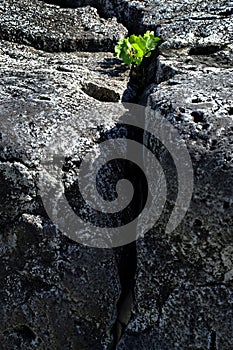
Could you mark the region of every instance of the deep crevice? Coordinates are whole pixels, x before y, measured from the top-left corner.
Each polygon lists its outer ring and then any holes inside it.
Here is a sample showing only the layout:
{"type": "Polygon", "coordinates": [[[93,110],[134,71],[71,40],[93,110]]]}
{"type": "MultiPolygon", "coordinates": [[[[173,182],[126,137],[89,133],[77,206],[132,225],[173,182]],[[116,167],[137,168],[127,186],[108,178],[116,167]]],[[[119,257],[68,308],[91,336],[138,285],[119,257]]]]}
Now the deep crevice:
{"type": "Polygon", "coordinates": [[[137,265],[136,242],[133,242],[123,247],[115,248],[115,252],[121,288],[121,292],[120,297],[117,304],[117,313],[118,315],[113,330],[114,344],[111,350],[115,350],[119,341],[124,333],[125,330],[130,320],[134,301],[134,294],[135,276],[137,265]]]}
{"type": "MultiPolygon", "coordinates": [[[[135,241],[123,247],[116,248],[115,253],[120,281],[121,287],[121,294],[117,304],[117,311],[118,315],[113,330],[114,341],[111,350],[115,350],[127,327],[130,321],[135,301],[134,291],[135,285],[135,276],[137,268],[137,247],[136,242],[137,222],[135,225],[135,241]]],[[[142,65],[140,69],[135,72],[131,71],[131,75],[127,90],[123,98],[123,102],[128,103],[132,102],[132,96],[127,93],[128,89],[135,89],[135,93],[133,97],[133,102],[140,105],[145,105],[150,92],[150,87],[153,82],[158,84],[163,81],[168,80],[171,76],[171,74],[164,74],[164,78],[158,77],[162,80],[157,81],[157,72],[162,69],[159,62],[158,56],[158,52],[154,52],[151,58],[142,65]],[[137,85],[138,80],[134,73],[141,75],[139,81],[139,85],[137,85]],[[150,75],[151,70],[153,70],[152,79],[150,75]]],[[[133,131],[127,131],[133,135],[127,135],[127,138],[132,138],[143,145],[144,132],[137,128],[133,131]]],[[[145,189],[142,184],[141,188],[137,195],[137,205],[143,211],[143,200],[145,195],[145,189]]],[[[131,169],[129,168],[130,175],[134,176],[131,169]]],[[[138,156],[143,158],[143,153],[138,156]]]]}
{"type": "MultiPolygon", "coordinates": [[[[125,246],[114,249],[117,263],[118,271],[121,287],[121,293],[117,305],[117,310],[118,316],[113,329],[114,337],[114,343],[111,349],[116,349],[117,345],[125,330],[130,319],[134,300],[135,275],[137,267],[137,258],[136,241],[135,241],[125,246]]],[[[114,16],[116,16],[119,22],[125,25],[129,31],[130,34],[133,33],[137,34],[142,33],[147,29],[143,22],[143,10],[136,7],[130,6],[128,1],[124,1],[125,7],[120,13],[118,8],[113,6],[112,10],[102,5],[100,0],[97,4],[94,0],[85,1],[77,0],[75,6],[73,0],[66,0],[66,6],[64,6],[65,1],[53,0],[43,1],[45,2],[58,5],[62,7],[74,7],[86,6],[89,5],[97,8],[98,12],[102,17],[107,18],[114,16]],[[139,23],[134,21],[135,15],[139,21],[139,23]],[[71,1],[73,5],[71,6],[71,1]]],[[[143,104],[142,101],[145,101],[148,95],[146,92],[150,84],[147,80],[136,92],[134,103],[143,104]]],[[[138,205],[140,206],[144,194],[142,190],[138,195],[138,205]]],[[[132,102],[125,97],[124,102],[132,102]]],[[[92,96],[96,98],[96,93],[92,96]]],[[[148,28],[151,29],[156,29],[155,25],[154,28],[148,28]]],[[[142,137],[141,135],[137,135],[137,137],[142,137]]],[[[135,228],[135,236],[136,234],[136,226],[135,228]]],[[[214,348],[210,348],[211,350],[215,350],[214,348]]]]}
{"type": "MultiPolygon", "coordinates": [[[[117,349],[117,345],[124,333],[130,321],[134,304],[134,297],[135,277],[137,266],[137,250],[136,246],[137,224],[137,219],[134,223],[134,228],[130,227],[130,231],[134,234],[133,241],[126,245],[119,247],[113,249],[116,261],[120,283],[121,291],[117,304],[117,316],[112,331],[113,341],[109,348],[109,349],[113,350],[117,349]]],[[[135,199],[132,202],[128,216],[132,217],[137,212],[136,218],[144,208],[148,193],[147,183],[145,184],[144,179],[141,174],[135,171],[134,163],[129,162],[123,164],[119,162],[119,171],[124,175],[124,179],[128,178],[132,184],[138,183],[136,187],[134,186],[135,199]]],[[[143,130],[135,127],[130,127],[124,124],[120,124],[119,120],[119,125],[108,131],[103,133],[101,136],[101,143],[107,139],[112,139],[121,135],[121,137],[126,137],[130,139],[136,140],[143,145],[143,130]]],[[[128,148],[127,152],[133,151],[128,148]]],[[[142,153],[139,157],[143,157],[142,153]]]]}
{"type": "Polygon", "coordinates": [[[217,350],[217,341],[216,332],[214,331],[212,331],[210,335],[210,337],[209,350],[217,350]]]}

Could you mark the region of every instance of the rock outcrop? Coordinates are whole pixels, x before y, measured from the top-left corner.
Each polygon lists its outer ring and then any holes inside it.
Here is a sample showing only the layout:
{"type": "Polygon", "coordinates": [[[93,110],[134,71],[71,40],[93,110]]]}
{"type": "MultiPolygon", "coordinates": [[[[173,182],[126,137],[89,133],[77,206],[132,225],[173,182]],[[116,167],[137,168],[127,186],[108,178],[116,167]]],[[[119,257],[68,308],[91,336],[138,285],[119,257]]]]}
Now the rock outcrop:
{"type": "Polygon", "coordinates": [[[43,148],[60,127],[63,131],[70,126],[79,125],[79,137],[76,146],[79,158],[87,151],[99,136],[100,130],[108,129],[115,125],[117,118],[111,107],[111,103],[119,101],[126,86],[129,72],[109,52],[100,52],[112,49],[117,39],[127,33],[126,29],[115,21],[100,19],[95,9],[90,7],[74,10],[45,5],[43,2],[5,1],[0,3],[1,19],[0,29],[1,43],[0,74],[1,78],[0,111],[1,138],[0,157],[1,198],[0,211],[1,242],[0,255],[1,259],[0,298],[1,319],[0,326],[0,348],[5,350],[20,349],[107,349],[113,341],[113,330],[117,316],[117,304],[121,291],[117,265],[113,251],[89,248],[73,242],[60,233],[49,219],[42,205],[38,188],[38,165],[40,164],[43,148]],[[101,107],[103,102],[107,105],[104,109],[109,115],[99,114],[99,119],[88,120],[84,113],[89,109],[101,107]],[[80,53],[77,49],[95,51],[80,53]]]}
{"type": "Polygon", "coordinates": [[[51,6],[39,0],[33,3],[33,7],[30,1],[17,1],[4,1],[0,4],[1,24],[1,31],[0,38],[5,40],[17,42],[23,44],[29,45],[41,50],[52,52],[67,51],[65,52],[80,51],[89,51],[93,52],[100,51],[111,51],[118,40],[128,32],[123,25],[117,23],[115,18],[106,20],[98,16],[97,9],[89,6],[84,8],[71,9],[67,8],[61,8],[53,5],[51,6]]]}
{"type": "Polygon", "coordinates": [[[132,319],[118,349],[230,349],[233,343],[232,332],[232,257],[232,220],[233,214],[232,199],[233,195],[232,160],[232,127],[232,99],[229,87],[232,86],[232,69],[226,67],[224,59],[221,63],[221,54],[217,68],[216,54],[201,62],[200,57],[189,56],[186,49],[170,53],[170,58],[160,57],[160,63],[173,68],[174,76],[159,85],[149,97],[148,104],[171,122],[186,142],[192,161],[194,172],[194,190],[189,210],[181,224],[171,234],[166,234],[164,229],[172,210],[178,189],[178,183],[173,179],[177,175],[171,170],[172,164],[168,154],[163,152],[160,161],[167,174],[167,181],[170,185],[170,197],[160,222],[149,232],[145,239],[137,241],[137,270],[135,280],[135,306],[132,319]]]}
{"type": "MultiPolygon", "coordinates": [[[[0,288],[0,348],[4,350],[26,349],[31,350],[57,349],[177,350],[230,350],[233,346],[232,312],[233,289],[233,251],[232,230],[233,204],[232,140],[233,136],[232,65],[232,5],[226,1],[167,2],[115,0],[73,0],[55,1],[1,0],[0,5],[0,127],[0,177],[1,181],[0,220],[0,257],[1,265],[0,288]],[[119,102],[123,96],[129,96],[129,70],[110,53],[118,39],[131,32],[141,32],[151,28],[164,39],[153,80],[140,96],[134,96],[135,101],[144,101],[171,123],[186,143],[192,160],[194,173],[194,190],[189,210],[180,225],[170,234],[165,231],[165,226],[174,206],[178,183],[168,151],[161,149],[159,161],[166,172],[170,192],[161,218],[143,239],[124,247],[108,249],[86,247],[69,239],[60,232],[48,216],[42,202],[38,185],[38,177],[43,151],[59,130],[63,136],[75,124],[77,140],[70,140],[70,147],[67,151],[67,181],[72,183],[75,169],[89,150],[116,125],[124,111],[119,102]],[[89,110],[97,110],[91,119],[89,110]]],[[[152,138],[147,143],[157,148],[152,138]]]]}

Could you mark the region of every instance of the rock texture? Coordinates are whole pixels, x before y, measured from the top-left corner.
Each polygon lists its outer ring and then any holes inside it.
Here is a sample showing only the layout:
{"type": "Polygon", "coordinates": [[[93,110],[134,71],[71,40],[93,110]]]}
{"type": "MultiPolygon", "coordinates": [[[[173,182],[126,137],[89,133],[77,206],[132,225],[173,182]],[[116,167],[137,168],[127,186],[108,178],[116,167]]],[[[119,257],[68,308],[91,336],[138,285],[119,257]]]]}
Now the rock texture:
{"type": "Polygon", "coordinates": [[[153,93],[149,95],[148,104],[171,122],[186,142],[192,160],[194,172],[194,191],[189,210],[181,224],[170,234],[166,234],[164,229],[172,210],[177,192],[177,182],[173,181],[176,174],[171,170],[172,164],[168,154],[162,152],[160,162],[167,171],[167,179],[170,190],[167,205],[159,223],[148,234],[146,239],[137,242],[137,269],[135,279],[135,304],[131,319],[117,349],[158,349],[162,350],[181,349],[229,349],[233,347],[232,326],[232,258],[230,258],[232,250],[233,185],[232,170],[232,131],[233,125],[231,88],[233,84],[232,47],[232,10],[228,8],[226,3],[215,5],[194,2],[190,4],[172,2],[160,7],[164,23],[161,22],[160,34],[167,39],[163,46],[155,83],[153,93]]]}
{"type": "Polygon", "coordinates": [[[13,1],[1,1],[0,6],[0,14],[1,18],[0,25],[0,38],[6,40],[27,44],[39,49],[51,52],[61,51],[65,51],[69,52],[74,51],[111,51],[118,40],[127,34],[127,30],[114,19],[105,20],[99,17],[96,9],[92,7],[88,7],[75,9],[66,9],[44,3],[44,2],[37,0],[32,5],[30,1],[13,1]]]}
{"type": "Polygon", "coordinates": [[[233,191],[232,152],[233,129],[232,72],[232,3],[225,1],[212,2],[156,1],[100,0],[35,1],[1,0],[0,5],[0,141],[0,242],[1,273],[0,278],[0,348],[4,350],[86,349],[151,350],[229,350],[233,347],[232,326],[233,275],[232,206],[233,191]],[[83,246],[70,240],[57,230],[44,209],[38,188],[38,173],[44,149],[59,129],[63,134],[77,124],[78,141],[72,139],[67,153],[69,166],[74,168],[104,132],[114,127],[123,111],[117,102],[128,92],[129,70],[109,53],[118,39],[128,32],[142,32],[149,28],[155,31],[165,39],[153,78],[143,95],[134,97],[140,101],[148,97],[148,104],[171,122],[186,142],[193,162],[195,186],[191,205],[185,218],[172,234],[166,234],[164,228],[173,208],[177,190],[174,171],[168,153],[161,149],[160,162],[166,170],[170,193],[161,219],[144,239],[128,246],[116,249],[96,249],[83,246]],[[91,120],[87,111],[94,108],[96,112],[91,120]]]}
{"type": "Polygon", "coordinates": [[[164,229],[173,208],[177,190],[177,184],[174,180],[175,173],[171,170],[172,165],[167,153],[162,153],[160,162],[167,171],[167,181],[170,185],[168,202],[161,220],[143,241],[137,241],[137,270],[135,280],[135,306],[132,319],[128,326],[128,330],[117,349],[230,349],[233,343],[232,332],[232,261],[231,254],[233,245],[232,236],[233,199],[232,156],[232,127],[232,99],[230,89],[233,83],[232,78],[233,69],[227,68],[220,55],[218,67],[216,67],[216,54],[200,63],[200,58],[187,55],[189,50],[171,52],[169,58],[160,57],[160,63],[171,67],[175,73],[169,80],[160,84],[149,97],[148,103],[179,130],[181,137],[186,141],[192,160],[194,172],[194,191],[189,210],[181,224],[170,234],[166,234],[164,229]]]}
{"type": "Polygon", "coordinates": [[[5,1],[0,4],[2,10],[0,36],[5,39],[0,42],[0,123],[1,135],[0,158],[1,199],[0,210],[1,243],[0,254],[1,266],[0,289],[1,298],[0,348],[5,350],[20,349],[106,349],[113,343],[113,330],[117,314],[117,304],[121,291],[117,264],[114,251],[88,248],[74,243],[57,230],[46,214],[39,195],[38,184],[38,170],[44,147],[59,129],[63,132],[71,126],[78,125],[78,140],[75,146],[78,158],[87,151],[99,136],[101,130],[108,129],[115,125],[118,115],[113,113],[111,102],[118,102],[126,86],[129,71],[123,67],[109,52],[81,53],[77,52],[67,53],[63,51],[75,51],[78,47],[82,50],[89,48],[98,51],[110,49],[119,36],[126,33],[124,27],[115,23],[114,29],[109,22],[99,18],[95,9],[85,8],[79,11],[65,10],[39,2],[30,3],[14,1],[5,1]],[[90,120],[85,117],[85,111],[93,108],[102,110],[103,101],[106,102],[104,113],[109,109],[108,118],[102,113],[90,120]],[[97,26],[89,31],[90,40],[86,37],[83,45],[82,26],[79,21],[86,21],[86,26],[97,26]],[[73,45],[68,43],[75,33],[79,36],[73,45]]]}

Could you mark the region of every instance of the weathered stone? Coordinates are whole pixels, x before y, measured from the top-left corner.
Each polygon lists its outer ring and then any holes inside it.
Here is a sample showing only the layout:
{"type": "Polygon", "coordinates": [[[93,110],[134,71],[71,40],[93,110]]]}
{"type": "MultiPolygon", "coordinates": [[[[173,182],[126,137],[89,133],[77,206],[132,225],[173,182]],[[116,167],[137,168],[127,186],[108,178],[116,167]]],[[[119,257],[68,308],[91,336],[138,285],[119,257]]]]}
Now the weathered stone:
{"type": "Polygon", "coordinates": [[[157,33],[167,40],[166,46],[171,48],[190,47],[193,49],[197,46],[206,47],[206,54],[208,54],[208,48],[214,45],[217,50],[232,42],[233,34],[233,27],[231,19],[233,14],[232,5],[229,1],[223,0],[214,3],[210,1],[191,1],[187,2],[175,1],[155,1],[151,0],[143,2],[145,10],[142,22],[145,28],[157,28],[157,33]]]}
{"type": "Polygon", "coordinates": [[[0,2],[0,38],[5,40],[12,41],[33,46],[35,48],[51,52],[68,51],[66,52],[77,51],[111,51],[118,40],[127,34],[126,28],[122,25],[117,23],[116,19],[105,20],[99,17],[96,9],[91,7],[79,8],[75,9],[61,8],[53,5],[49,5],[39,0],[35,0],[32,7],[31,1],[15,0],[9,0],[0,2]]]}
{"type": "Polygon", "coordinates": [[[77,158],[81,158],[100,136],[100,130],[111,128],[119,118],[109,103],[102,108],[102,104],[94,97],[99,97],[102,91],[106,91],[105,99],[114,100],[122,94],[125,88],[128,73],[110,53],[63,53],[49,54],[23,45],[2,41],[1,45],[0,72],[0,123],[1,135],[0,158],[1,197],[0,210],[1,246],[0,250],[1,270],[0,286],[1,300],[0,344],[4,350],[21,349],[101,349],[109,347],[113,340],[113,330],[117,315],[117,304],[120,294],[120,284],[115,256],[112,250],[91,249],[73,242],[60,233],[48,218],[41,201],[38,186],[38,172],[44,147],[49,143],[59,130],[65,135],[69,129],[78,125],[78,137],[73,143],[77,158]],[[95,84],[96,88],[92,98],[82,91],[84,84],[95,84]],[[102,112],[90,119],[87,110],[98,109],[102,112]]]}
{"type": "Polygon", "coordinates": [[[176,350],[192,349],[229,350],[233,347],[232,316],[233,243],[231,238],[233,213],[232,170],[232,64],[232,9],[227,1],[166,2],[115,0],[89,0],[45,1],[20,1],[0,1],[0,36],[3,40],[0,44],[0,104],[1,144],[0,148],[1,212],[0,222],[1,238],[0,256],[1,264],[0,291],[0,346],[3,350],[26,349],[63,349],[176,350]],[[163,149],[159,150],[161,164],[166,172],[170,193],[161,219],[143,240],[114,251],[84,247],[70,240],[57,230],[45,212],[38,188],[38,173],[44,149],[58,132],[68,135],[67,160],[72,171],[67,173],[66,184],[73,185],[75,167],[105,131],[111,129],[119,119],[121,111],[118,102],[126,88],[129,71],[107,52],[80,53],[75,51],[108,51],[127,30],[115,20],[114,16],[132,32],[141,32],[151,28],[165,39],[159,60],[150,66],[152,70],[145,91],[134,95],[135,101],[144,100],[150,94],[148,104],[172,123],[186,142],[193,162],[195,186],[192,201],[185,219],[171,234],[165,232],[165,226],[173,208],[177,192],[177,184],[171,158],[163,149]],[[72,139],[68,131],[77,125],[77,139],[72,139]],[[90,118],[88,110],[103,111],[90,118]],[[88,5],[93,7],[73,8],[88,5]]]}
{"type": "MultiPolygon", "coordinates": [[[[231,92],[233,84],[233,70],[225,58],[230,57],[231,47],[207,56],[190,55],[189,49],[162,51],[157,77],[158,85],[149,97],[148,104],[162,116],[166,118],[179,132],[181,139],[185,140],[191,157],[194,171],[194,190],[189,209],[182,223],[170,234],[165,232],[166,225],[173,209],[178,190],[177,183],[173,178],[178,175],[172,170],[173,166],[167,152],[161,149],[160,162],[165,172],[169,190],[166,207],[160,220],[144,239],[137,242],[137,269],[135,279],[135,304],[132,315],[126,331],[117,348],[121,350],[130,349],[164,350],[179,349],[229,349],[233,346],[232,327],[232,259],[229,255],[233,248],[232,229],[233,205],[232,207],[233,190],[232,153],[233,128],[232,111],[233,102],[231,92]]],[[[153,144],[153,138],[147,142],[153,144]]]]}
{"type": "Polygon", "coordinates": [[[132,1],[128,0],[46,0],[45,2],[52,4],[56,4],[62,7],[80,7],[89,5],[98,9],[98,12],[106,18],[116,17],[119,22],[124,24],[128,28],[130,32],[141,33],[148,29],[154,30],[167,40],[167,46],[175,48],[198,45],[205,46],[211,46],[215,42],[216,49],[231,42],[233,33],[231,15],[233,14],[232,5],[228,0],[222,0],[214,3],[207,0],[200,2],[196,1],[188,2],[172,1],[136,0],[132,1]]]}
{"type": "Polygon", "coordinates": [[[117,276],[117,271],[113,254],[110,250],[98,250],[80,246],[67,239],[56,230],[49,221],[44,220],[41,216],[35,216],[28,214],[24,214],[13,225],[9,225],[5,230],[1,230],[1,274],[0,287],[1,301],[0,342],[3,349],[65,349],[104,349],[111,341],[111,329],[115,322],[117,297],[120,291],[117,276]]]}

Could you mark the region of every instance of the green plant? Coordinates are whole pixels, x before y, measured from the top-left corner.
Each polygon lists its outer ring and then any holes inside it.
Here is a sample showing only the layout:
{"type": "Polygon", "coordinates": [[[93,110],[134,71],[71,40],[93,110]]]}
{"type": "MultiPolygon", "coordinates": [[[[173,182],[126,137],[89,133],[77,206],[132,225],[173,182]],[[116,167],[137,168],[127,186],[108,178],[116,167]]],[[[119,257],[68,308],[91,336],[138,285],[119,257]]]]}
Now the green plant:
{"type": "Polygon", "coordinates": [[[115,47],[115,56],[123,60],[125,64],[139,65],[142,61],[144,57],[150,57],[152,52],[151,51],[155,50],[161,42],[163,40],[160,38],[155,36],[153,31],[147,31],[144,36],[138,35],[139,36],[133,35],[120,40],[115,47]]]}

